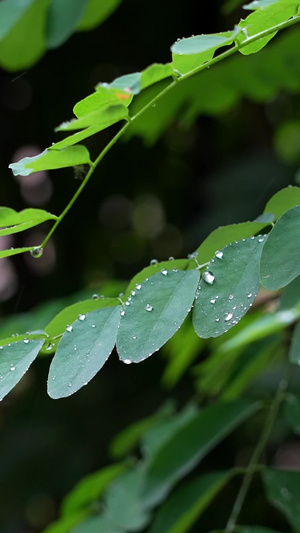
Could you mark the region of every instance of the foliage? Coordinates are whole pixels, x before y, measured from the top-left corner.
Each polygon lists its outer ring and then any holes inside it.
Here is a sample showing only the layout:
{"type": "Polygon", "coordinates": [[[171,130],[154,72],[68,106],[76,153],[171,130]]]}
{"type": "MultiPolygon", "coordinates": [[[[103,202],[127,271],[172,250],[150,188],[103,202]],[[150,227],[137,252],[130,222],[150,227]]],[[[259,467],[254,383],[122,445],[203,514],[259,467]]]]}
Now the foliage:
{"type": "MultiPolygon", "coordinates": [[[[150,265],[135,275],[121,296],[99,298],[97,294],[62,308],[40,329],[10,336],[1,341],[0,394],[2,400],[19,381],[37,356],[53,355],[48,378],[48,394],[52,399],[70,396],[89,383],[107,361],[115,346],[120,360],[127,364],[142,362],[164,346],[182,348],[182,353],[168,363],[164,380],[171,387],[181,378],[198,353],[209,348],[210,354],[194,369],[197,397],[214,401],[200,407],[192,401],[178,412],[168,405],[156,414],[129,427],[111,443],[112,456],[123,460],[83,479],[63,501],[60,519],[46,529],[46,533],[65,532],[81,533],[101,531],[108,533],[143,530],[149,526],[150,533],[181,533],[190,530],[220,491],[236,477],[241,477],[241,484],[224,532],[267,533],[271,529],[236,525],[253,476],[259,472],[269,502],[283,512],[294,531],[299,531],[299,473],[263,467],[260,462],[279,410],[284,405],[285,423],[299,433],[299,396],[287,394],[288,381],[281,379],[271,404],[251,397],[240,398],[253,381],[275,362],[286,368],[286,354],[289,349],[289,363],[299,364],[300,277],[298,242],[300,187],[286,187],[270,198],[263,212],[255,221],[223,226],[213,231],[187,259],[152,260],[150,265]],[[255,449],[246,468],[233,468],[195,472],[200,462],[230,434],[254,415],[258,416],[265,415],[255,449]],[[256,299],[262,286],[267,299],[274,297],[273,290],[280,300],[269,313],[256,299]],[[128,458],[138,448],[139,457],[128,458]],[[254,306],[255,312],[245,315],[254,306]],[[193,477],[181,480],[192,473],[193,477]]],[[[299,2],[291,0],[257,0],[244,7],[252,12],[231,31],[182,39],[172,45],[172,62],[152,65],[141,71],[119,77],[112,82],[98,84],[93,93],[77,103],[73,109],[75,117],[59,126],[55,131],[72,133],[37,155],[9,165],[15,175],[27,176],[38,171],[86,165],[84,179],[59,217],[34,208],[18,212],[4,207],[0,209],[1,235],[11,235],[53,219],[54,223],[43,242],[30,247],[1,250],[1,258],[28,251],[38,260],[49,240],[88,182],[102,159],[126,132],[127,138],[148,128],[146,139],[153,141],[170,120],[164,113],[153,127],[165,99],[174,96],[173,117],[183,100],[189,99],[188,121],[204,109],[209,113],[215,113],[231,105],[244,94],[244,88],[237,84],[227,91],[217,82],[230,76],[247,57],[226,60],[235,53],[247,56],[260,51],[278,32],[300,21],[299,2]],[[126,121],[93,162],[81,141],[122,121],[126,121]],[[216,89],[202,99],[196,91],[203,79],[203,92],[213,82],[216,89]],[[222,63],[214,79],[214,65],[222,63]]],[[[87,2],[78,2],[77,8],[66,2],[72,22],[68,30],[61,19],[61,3],[53,1],[49,13],[47,40],[49,47],[57,46],[67,38],[71,30],[93,25],[92,14],[79,24],[87,2]]],[[[264,101],[284,84],[289,88],[295,72],[292,67],[284,79],[279,71],[263,88],[255,75],[248,91],[264,101]]],[[[12,40],[19,20],[16,13],[5,24],[12,40]]],[[[286,43],[300,38],[296,31],[286,38],[286,43]]],[[[266,60],[254,59],[251,66],[264,65],[266,60]]],[[[39,7],[46,14],[47,3],[40,2],[39,7]]],[[[34,2],[27,2],[30,9],[37,8],[34,2]]],[[[285,43],[279,53],[285,57],[285,43]]],[[[299,79],[292,87],[299,89],[299,79]]]]}

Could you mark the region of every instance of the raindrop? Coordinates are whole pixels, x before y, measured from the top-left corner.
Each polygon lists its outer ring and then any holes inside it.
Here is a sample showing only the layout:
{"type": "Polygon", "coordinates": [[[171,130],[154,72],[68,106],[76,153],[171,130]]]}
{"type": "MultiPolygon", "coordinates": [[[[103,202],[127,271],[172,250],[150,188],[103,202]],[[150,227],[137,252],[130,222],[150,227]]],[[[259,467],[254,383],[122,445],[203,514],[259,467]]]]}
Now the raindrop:
{"type": "Polygon", "coordinates": [[[99,299],[99,295],[95,293],[95,294],[92,295],[92,299],[99,299]]]}
{"type": "Polygon", "coordinates": [[[135,340],[137,339],[137,336],[133,336],[132,339],[135,340]]]}
{"type": "Polygon", "coordinates": [[[171,255],[168,260],[171,261],[175,260],[174,259],[173,255],[172,257],[171,255]]]}
{"type": "Polygon", "coordinates": [[[52,377],[53,382],[56,378],[57,377],[52,377]]]}
{"type": "Polygon", "coordinates": [[[252,293],[248,293],[247,296],[249,298],[253,297],[252,296],[252,293]]]}
{"type": "Polygon", "coordinates": [[[141,288],[141,284],[137,284],[136,286],[136,290],[140,290],[141,288]]]}
{"type": "Polygon", "coordinates": [[[122,293],[121,291],[118,296],[120,297],[118,298],[122,298],[124,295],[123,291],[122,293]]]}
{"type": "Polygon", "coordinates": [[[40,258],[43,254],[43,248],[38,246],[36,247],[35,247],[31,250],[30,251],[31,256],[34,258],[40,258]]]}
{"type": "Polygon", "coordinates": [[[130,304],[129,300],[128,302],[127,300],[125,303],[126,306],[129,306],[130,304]]]}
{"type": "Polygon", "coordinates": [[[15,370],[15,367],[13,366],[11,366],[10,370],[13,371],[15,370]]]}
{"type": "Polygon", "coordinates": [[[136,292],[135,291],[131,291],[131,295],[134,296],[135,296],[136,292]]]}
{"type": "Polygon", "coordinates": [[[172,271],[174,272],[178,272],[178,269],[177,268],[173,268],[172,271]]]}
{"type": "Polygon", "coordinates": [[[234,295],[230,295],[229,298],[229,300],[232,300],[234,297],[234,295]]]}
{"type": "Polygon", "coordinates": [[[91,328],[95,328],[96,327],[95,324],[90,325],[93,327],[91,328]]]}
{"type": "Polygon", "coordinates": [[[26,338],[22,341],[26,344],[30,343],[28,342],[30,341],[26,338]]]}
{"type": "Polygon", "coordinates": [[[222,259],[223,257],[223,253],[222,251],[218,251],[215,253],[215,257],[219,259],[222,259]]]}
{"type": "Polygon", "coordinates": [[[264,241],[264,237],[260,237],[259,239],[258,237],[258,242],[260,242],[260,243],[264,241]]]}
{"type": "Polygon", "coordinates": [[[72,325],[67,325],[66,328],[67,333],[68,332],[72,332],[72,328],[73,330],[72,325]]]}
{"type": "Polygon", "coordinates": [[[80,321],[84,321],[86,317],[86,315],[84,314],[79,314],[78,320],[79,318],[80,321]]]}
{"type": "Polygon", "coordinates": [[[221,320],[218,318],[216,318],[215,321],[218,322],[221,320]]]}
{"type": "Polygon", "coordinates": [[[228,321],[232,319],[233,317],[233,313],[228,313],[225,317],[225,321],[228,321]]]}
{"type": "Polygon", "coordinates": [[[156,259],[152,259],[150,262],[150,266],[153,266],[158,264],[158,260],[156,259]]]}
{"type": "Polygon", "coordinates": [[[133,362],[129,359],[125,359],[124,358],[123,363],[128,365],[132,363],[133,362]]]}
{"type": "Polygon", "coordinates": [[[125,315],[125,311],[123,309],[120,314],[122,315],[120,316],[124,316],[125,315]]]}
{"type": "Polygon", "coordinates": [[[188,254],[187,258],[188,256],[188,259],[193,260],[197,259],[198,255],[198,252],[192,252],[194,253],[188,254]]]}
{"type": "Polygon", "coordinates": [[[205,271],[202,276],[202,278],[207,284],[211,285],[213,284],[215,280],[215,276],[209,271],[205,271]]]}
{"type": "Polygon", "coordinates": [[[49,343],[47,347],[46,348],[47,351],[53,350],[51,349],[54,347],[54,343],[49,343]]]}
{"type": "Polygon", "coordinates": [[[211,304],[215,304],[216,300],[215,299],[211,299],[210,302],[211,304]]]}
{"type": "Polygon", "coordinates": [[[146,303],[145,310],[149,312],[150,312],[154,309],[153,308],[149,303],[147,305],[146,303]]]}
{"type": "Polygon", "coordinates": [[[164,276],[167,276],[168,272],[166,269],[162,269],[161,272],[164,276]]]}

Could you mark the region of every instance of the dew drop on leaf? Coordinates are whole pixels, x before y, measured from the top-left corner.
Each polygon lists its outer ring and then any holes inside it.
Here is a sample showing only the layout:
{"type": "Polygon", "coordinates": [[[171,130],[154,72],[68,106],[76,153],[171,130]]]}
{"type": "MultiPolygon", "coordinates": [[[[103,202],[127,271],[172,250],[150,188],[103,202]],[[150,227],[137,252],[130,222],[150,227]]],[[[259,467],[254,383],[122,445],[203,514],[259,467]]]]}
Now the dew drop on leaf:
{"type": "Polygon", "coordinates": [[[123,363],[128,365],[133,363],[132,362],[130,359],[125,359],[124,358],[123,363]]]}
{"type": "Polygon", "coordinates": [[[161,272],[164,276],[167,276],[168,272],[166,269],[162,269],[161,272]]]}
{"type": "Polygon", "coordinates": [[[136,290],[140,290],[141,288],[141,284],[137,284],[136,286],[136,290]]]}
{"type": "Polygon", "coordinates": [[[36,246],[38,247],[35,247],[31,250],[30,251],[31,256],[34,258],[40,258],[43,254],[43,249],[44,248],[36,246]]]}
{"type": "Polygon", "coordinates": [[[149,303],[147,305],[146,303],[145,310],[149,312],[150,312],[154,309],[153,308],[149,303]]]}
{"type": "Polygon", "coordinates": [[[202,276],[202,278],[207,284],[211,285],[213,284],[215,280],[215,276],[209,271],[205,271],[202,276]]]}
{"type": "Polygon", "coordinates": [[[156,259],[152,259],[150,262],[150,266],[153,266],[158,264],[158,260],[156,259]]]}
{"type": "Polygon", "coordinates": [[[68,332],[72,332],[72,328],[73,330],[72,325],[67,325],[66,328],[67,333],[68,332]]]}
{"type": "Polygon", "coordinates": [[[30,343],[28,342],[30,341],[26,338],[22,341],[26,344],[30,343]]]}
{"type": "Polygon", "coordinates": [[[86,315],[84,314],[79,314],[78,320],[79,318],[80,321],[84,321],[86,317],[86,315]]]}
{"type": "Polygon", "coordinates": [[[99,299],[99,295],[95,293],[95,294],[92,295],[92,299],[99,299]]]}
{"type": "Polygon", "coordinates": [[[228,321],[232,319],[233,317],[233,313],[227,313],[227,315],[225,317],[225,321],[228,321]]]}
{"type": "Polygon", "coordinates": [[[215,257],[219,259],[222,259],[223,257],[223,253],[222,251],[218,251],[215,253],[215,257]]]}

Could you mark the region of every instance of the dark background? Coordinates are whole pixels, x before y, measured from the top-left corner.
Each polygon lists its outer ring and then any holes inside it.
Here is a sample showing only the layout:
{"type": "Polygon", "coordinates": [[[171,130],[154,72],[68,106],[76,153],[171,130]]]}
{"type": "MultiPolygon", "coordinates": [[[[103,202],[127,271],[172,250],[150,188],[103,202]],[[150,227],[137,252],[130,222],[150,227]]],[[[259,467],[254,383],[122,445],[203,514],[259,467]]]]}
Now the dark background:
{"type": "MultiPolygon", "coordinates": [[[[47,300],[68,296],[83,289],[101,293],[101,286],[111,279],[128,280],[153,258],[183,257],[196,248],[207,234],[219,225],[252,219],[259,215],[271,194],[293,181],[299,161],[282,157],[274,149],[274,136],[282,121],[300,110],[297,95],[281,95],[265,105],[243,100],[237,107],[215,119],[202,115],[189,130],[182,130],[176,120],[155,145],[147,147],[139,137],[115,146],[96,171],[90,183],[59,228],[39,261],[23,255],[5,261],[0,274],[0,314],[3,318],[14,313],[24,313],[47,300]]],[[[8,169],[8,164],[33,150],[41,151],[58,137],[53,131],[55,127],[72,116],[72,105],[92,92],[98,81],[110,81],[120,75],[141,70],[153,62],[166,62],[170,60],[169,46],[179,37],[226,30],[239,20],[240,9],[225,18],[220,12],[221,2],[181,2],[174,0],[143,2],[124,0],[119,9],[98,29],[75,35],[63,46],[46,54],[35,66],[25,72],[11,73],[0,71],[0,203],[18,210],[33,206],[60,214],[79,184],[72,169],[48,172],[35,181],[32,177],[16,180],[8,169]]],[[[53,401],[46,394],[46,383],[49,360],[41,359],[36,362],[21,383],[2,403],[0,413],[0,517],[0,533],[31,533],[40,531],[55,518],[60,500],[82,476],[109,462],[107,450],[112,436],[128,424],[152,413],[171,394],[158,385],[165,363],[162,355],[158,354],[141,365],[122,366],[114,353],[99,375],[85,388],[69,399],[53,401]]],[[[230,446],[226,440],[221,452],[217,449],[212,459],[215,466],[226,467],[232,459],[232,443],[239,445],[240,435],[233,435],[230,446]]],[[[40,243],[48,225],[15,237],[9,247],[40,243]]],[[[110,139],[117,128],[110,128],[85,142],[94,158],[110,139]]],[[[180,406],[189,398],[192,384],[188,376],[171,393],[180,406]]],[[[227,504],[226,498],[219,502],[221,527],[227,504]]],[[[255,503],[256,487],[251,498],[255,503]]]]}

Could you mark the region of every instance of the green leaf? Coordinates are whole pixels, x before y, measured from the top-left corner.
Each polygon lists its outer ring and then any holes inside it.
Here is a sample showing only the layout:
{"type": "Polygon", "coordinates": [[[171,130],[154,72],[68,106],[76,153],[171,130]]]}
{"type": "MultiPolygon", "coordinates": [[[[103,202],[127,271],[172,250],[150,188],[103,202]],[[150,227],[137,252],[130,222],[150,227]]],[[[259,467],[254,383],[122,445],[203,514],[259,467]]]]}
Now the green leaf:
{"type": "Polygon", "coordinates": [[[42,532],[44,533],[70,533],[75,531],[73,528],[78,524],[82,522],[91,512],[85,510],[84,511],[80,511],[69,516],[63,517],[51,524],[42,532]]]}
{"type": "Polygon", "coordinates": [[[2,345],[0,347],[0,401],[10,392],[21,379],[37,356],[45,341],[46,335],[44,334],[30,334],[20,337],[16,337],[2,341],[2,345]],[[8,342],[10,340],[13,342],[8,342]]]}
{"type": "MultiPolygon", "coordinates": [[[[34,0],[30,3],[25,1],[21,3],[27,7],[21,16],[21,11],[15,11],[16,16],[13,27],[10,25],[10,30],[2,39],[0,43],[0,65],[9,71],[13,71],[30,67],[35,62],[42,56],[45,51],[46,47],[44,31],[44,25],[48,7],[50,0],[34,0]]],[[[6,4],[10,4],[13,12],[16,5],[9,0],[6,4]]],[[[10,23],[12,24],[13,20],[11,17],[10,23]]]]}
{"type": "Polygon", "coordinates": [[[112,465],[104,468],[90,475],[85,477],[78,482],[72,490],[65,498],[62,505],[61,512],[62,517],[72,515],[77,512],[90,505],[95,501],[99,499],[108,485],[116,478],[120,476],[123,472],[127,470],[128,466],[125,462],[120,464],[112,465]]]}
{"type": "MultiPolygon", "coordinates": [[[[258,34],[281,23],[286,21],[290,18],[295,15],[295,5],[288,5],[284,2],[285,8],[282,2],[276,6],[276,4],[265,8],[257,10],[249,15],[245,20],[241,20],[238,26],[244,33],[239,34],[240,41],[244,43],[246,42],[248,38],[258,34]],[[241,40],[240,36],[244,36],[241,40]]],[[[244,55],[255,53],[262,49],[276,34],[276,31],[247,45],[240,48],[239,51],[244,55]]]]}
{"type": "Polygon", "coordinates": [[[296,471],[274,470],[269,469],[262,472],[262,477],[267,495],[268,500],[277,508],[284,513],[291,526],[298,532],[300,531],[300,509],[299,505],[300,495],[300,472],[296,471]]]}
{"type": "Polygon", "coordinates": [[[139,531],[144,528],[149,521],[149,513],[145,510],[143,500],[141,496],[141,490],[144,483],[145,475],[145,465],[141,463],[131,470],[127,472],[110,484],[106,492],[104,499],[104,503],[106,507],[107,517],[111,519],[112,523],[127,531],[139,531]]]}
{"type": "Polygon", "coordinates": [[[280,303],[278,309],[279,311],[292,309],[298,307],[300,303],[300,276],[298,276],[283,290],[281,294],[280,303]]]}
{"type": "Polygon", "coordinates": [[[100,108],[104,106],[111,106],[117,104],[122,104],[123,106],[127,106],[131,103],[132,99],[132,95],[127,92],[120,89],[115,89],[101,84],[96,87],[96,91],[82,100],[75,104],[73,111],[76,117],[80,118],[96,111],[100,108]]]}
{"type": "Polygon", "coordinates": [[[295,327],[289,349],[289,359],[291,363],[298,364],[299,366],[300,360],[300,322],[298,322],[295,327]]]}
{"type": "Polygon", "coordinates": [[[199,278],[199,270],[181,271],[169,271],[164,270],[147,279],[133,291],[132,296],[127,300],[121,319],[117,342],[117,349],[120,359],[127,362],[139,362],[145,359],[161,348],[174,333],[178,330],[192,305],[199,278]]]}
{"type": "Polygon", "coordinates": [[[281,8],[281,10],[283,6],[290,5],[298,5],[298,0],[254,0],[254,1],[242,7],[246,10],[252,10],[254,11],[258,9],[264,9],[271,6],[281,8]]]}
{"type": "MultiPolygon", "coordinates": [[[[98,533],[102,532],[109,533],[123,533],[125,530],[112,522],[111,518],[107,516],[104,512],[102,515],[96,516],[88,519],[77,526],[76,528],[72,529],[71,533],[98,533]]],[[[56,533],[64,533],[59,531],[56,533]]],[[[70,533],[69,531],[65,533],[70,533]]]]}
{"type": "Polygon", "coordinates": [[[15,248],[11,248],[6,250],[1,250],[0,253],[0,258],[10,257],[11,256],[27,252],[33,249],[34,247],[30,246],[32,247],[15,248]]]}
{"type": "Polygon", "coordinates": [[[196,251],[198,255],[197,256],[198,262],[202,264],[210,261],[218,250],[220,250],[231,243],[246,238],[253,236],[261,232],[269,223],[251,222],[245,222],[238,224],[234,224],[226,226],[222,226],[213,231],[203,242],[196,251]]]}
{"type": "Polygon", "coordinates": [[[12,234],[22,231],[42,223],[48,220],[56,220],[59,218],[52,214],[40,209],[35,209],[31,208],[18,212],[10,208],[6,207],[0,207],[0,236],[12,234]]]}
{"type": "Polygon", "coordinates": [[[267,203],[265,207],[264,213],[273,213],[276,219],[280,218],[285,212],[294,207],[300,204],[300,187],[293,186],[289,186],[282,189],[271,197],[267,203]]]}
{"type": "Polygon", "coordinates": [[[121,0],[107,0],[103,1],[95,0],[88,0],[87,8],[82,19],[78,25],[77,28],[78,31],[82,31],[89,30],[94,28],[100,24],[114,12],[121,2],[121,0]]]}
{"type": "Polygon", "coordinates": [[[200,35],[182,39],[175,42],[171,47],[172,55],[172,68],[182,74],[189,72],[200,66],[204,63],[212,59],[216,50],[221,47],[231,45],[235,35],[234,31],[220,33],[209,35],[200,35]]]}
{"type": "Polygon", "coordinates": [[[65,149],[57,149],[53,146],[45,150],[39,155],[32,157],[26,157],[15,163],[9,165],[15,176],[20,175],[25,176],[38,171],[62,168],[84,164],[91,164],[89,153],[85,147],[80,145],[69,147],[65,149]]]}
{"type": "Polygon", "coordinates": [[[157,514],[149,533],[184,533],[190,530],[191,527],[233,474],[233,472],[211,472],[194,479],[178,489],[167,500],[160,508],[157,514]]]}
{"type": "Polygon", "coordinates": [[[145,484],[143,490],[143,499],[148,506],[155,505],[162,500],[177,481],[189,472],[223,439],[258,408],[258,404],[242,400],[232,402],[220,403],[204,408],[174,434],[171,440],[165,443],[150,460],[146,471],[145,484]]]}
{"type": "Polygon", "coordinates": [[[272,530],[268,528],[258,527],[246,526],[242,526],[237,528],[233,531],[236,533],[279,533],[279,532],[272,529],[272,530]]]}
{"type": "Polygon", "coordinates": [[[110,455],[114,458],[119,458],[129,453],[132,449],[136,447],[143,434],[150,430],[152,427],[156,427],[159,423],[163,421],[173,413],[174,409],[172,404],[169,403],[164,406],[154,415],[138,421],[130,425],[114,437],[110,445],[110,455]]]}
{"type": "Polygon", "coordinates": [[[261,282],[264,287],[269,290],[276,290],[286,286],[300,274],[300,249],[297,245],[300,238],[300,205],[289,210],[281,216],[268,236],[263,249],[261,260],[261,267],[260,272],[261,282]]]}
{"type": "Polygon", "coordinates": [[[142,90],[166,78],[174,75],[174,73],[171,62],[166,64],[153,64],[151,65],[141,72],[140,85],[141,90],[142,90]]]}
{"type": "Polygon", "coordinates": [[[125,293],[125,297],[126,299],[131,296],[131,292],[136,290],[136,286],[139,285],[148,278],[153,276],[159,272],[164,269],[168,271],[177,270],[186,270],[190,268],[190,267],[195,268],[196,264],[195,262],[187,259],[178,259],[176,260],[157,262],[146,267],[136,274],[132,279],[125,293]]]}
{"type": "Polygon", "coordinates": [[[22,17],[26,11],[35,0],[23,0],[21,3],[20,0],[2,0],[0,4],[0,40],[7,35],[10,31],[15,25],[22,17]]]}
{"type": "Polygon", "coordinates": [[[259,275],[259,263],[263,244],[265,237],[261,237],[247,239],[230,244],[217,254],[208,266],[202,276],[193,311],[193,324],[196,332],[201,338],[217,337],[236,325],[252,305],[260,288],[259,275]],[[211,276],[212,283],[205,282],[205,276],[211,276]]]}
{"type": "Polygon", "coordinates": [[[78,130],[87,128],[92,127],[97,127],[97,131],[102,130],[110,126],[115,123],[128,117],[128,112],[127,108],[122,105],[112,105],[108,106],[104,106],[94,111],[84,115],[77,119],[73,119],[67,122],[62,123],[59,127],[56,128],[56,131],[65,131],[78,130]]]}
{"type": "Polygon", "coordinates": [[[44,350],[48,355],[56,350],[57,345],[60,339],[56,339],[54,338],[59,337],[65,332],[67,325],[71,325],[78,317],[80,315],[88,313],[94,310],[109,307],[118,306],[120,302],[118,298],[100,298],[102,299],[94,298],[96,299],[83,300],[66,307],[56,315],[46,327],[45,330],[47,334],[51,339],[50,345],[46,346],[44,350]]]}
{"type": "Polygon", "coordinates": [[[86,315],[81,315],[66,331],[59,344],[55,355],[50,366],[48,381],[48,395],[54,399],[69,396],[77,391],[91,380],[102,367],[108,358],[112,351],[116,341],[118,327],[120,319],[120,307],[110,307],[94,310],[86,315]]]}
{"type": "Polygon", "coordinates": [[[289,394],[286,401],[285,408],[285,416],[290,425],[295,433],[300,436],[300,398],[292,394],[289,394]]]}
{"type": "Polygon", "coordinates": [[[89,0],[64,0],[62,3],[61,0],[51,0],[48,13],[46,29],[46,40],[48,48],[56,48],[62,44],[71,36],[83,15],[86,9],[89,0]]]}

